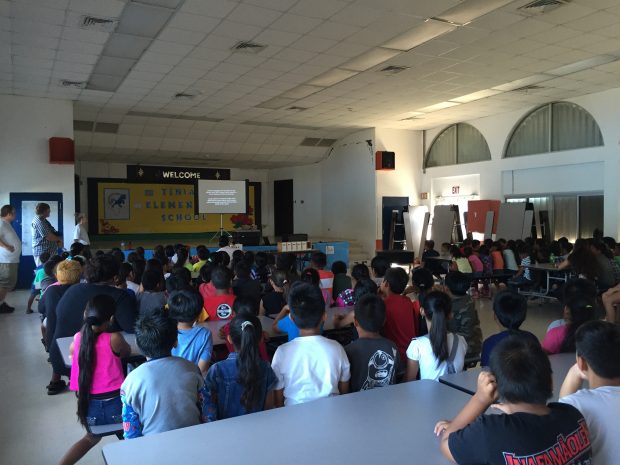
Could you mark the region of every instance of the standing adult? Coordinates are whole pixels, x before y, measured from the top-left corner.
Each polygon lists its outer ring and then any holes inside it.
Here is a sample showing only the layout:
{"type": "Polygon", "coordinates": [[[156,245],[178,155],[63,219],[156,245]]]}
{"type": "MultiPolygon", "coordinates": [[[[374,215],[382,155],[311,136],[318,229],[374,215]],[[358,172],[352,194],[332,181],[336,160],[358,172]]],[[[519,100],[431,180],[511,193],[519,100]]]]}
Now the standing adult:
{"type": "Polygon", "coordinates": [[[78,242],[85,246],[90,246],[90,241],[89,236],[87,230],[87,215],[83,213],[76,213],[76,225],[74,231],[73,238],[74,242],[78,242]]]}
{"type": "Polygon", "coordinates": [[[14,307],[9,305],[5,302],[6,294],[15,287],[17,280],[18,269],[21,252],[21,241],[10,223],[15,220],[15,208],[10,205],[3,205],[0,210],[0,313],[9,313],[14,311],[14,307]]]}
{"type": "Polygon", "coordinates": [[[49,204],[45,203],[38,203],[35,208],[36,217],[32,220],[32,242],[33,254],[36,266],[40,266],[42,263],[40,256],[47,251],[50,255],[56,255],[59,247],[62,245],[62,239],[59,234],[52,226],[47,219],[50,215],[51,209],[49,204]]]}

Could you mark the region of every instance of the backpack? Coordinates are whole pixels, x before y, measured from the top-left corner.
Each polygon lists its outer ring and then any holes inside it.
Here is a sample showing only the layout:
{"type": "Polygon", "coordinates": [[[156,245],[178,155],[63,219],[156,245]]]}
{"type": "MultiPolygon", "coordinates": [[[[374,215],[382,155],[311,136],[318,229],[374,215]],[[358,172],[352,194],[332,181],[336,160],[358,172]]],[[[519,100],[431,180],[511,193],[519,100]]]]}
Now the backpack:
{"type": "Polygon", "coordinates": [[[456,356],[457,351],[459,342],[457,334],[453,334],[453,342],[448,359],[446,360],[447,366],[447,374],[452,374],[456,373],[456,369],[454,365],[454,361],[456,356]]]}

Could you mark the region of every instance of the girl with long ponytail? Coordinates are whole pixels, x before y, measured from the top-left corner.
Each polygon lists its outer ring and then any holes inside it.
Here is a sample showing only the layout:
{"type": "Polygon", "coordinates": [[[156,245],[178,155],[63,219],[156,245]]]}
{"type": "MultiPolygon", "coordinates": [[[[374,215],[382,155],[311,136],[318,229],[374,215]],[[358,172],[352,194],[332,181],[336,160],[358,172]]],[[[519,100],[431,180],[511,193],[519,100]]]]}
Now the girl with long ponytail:
{"type": "Polygon", "coordinates": [[[411,381],[416,379],[419,371],[421,379],[431,379],[436,380],[444,374],[459,372],[463,370],[464,361],[467,345],[463,337],[449,332],[447,323],[451,315],[451,298],[443,292],[433,290],[421,298],[421,314],[425,318],[428,331],[427,335],[413,339],[406,352],[407,358],[407,369],[405,377],[405,381],[411,381]]]}
{"type": "Polygon", "coordinates": [[[87,431],[86,435],[72,446],[60,461],[61,465],[75,464],[93,447],[100,441],[101,437],[90,432],[90,426],[117,423],[121,422],[121,411],[120,388],[124,379],[121,358],[130,355],[131,349],[120,333],[106,333],[117,307],[114,300],[110,295],[96,295],[88,302],[84,314],[84,323],[80,331],[74,337],[70,350],[73,360],[71,368],[70,389],[76,391],[78,399],[77,418],[87,431]]]}
{"type": "Polygon", "coordinates": [[[235,351],[230,353],[226,360],[216,363],[210,368],[205,379],[206,398],[204,404],[204,416],[210,421],[238,416],[268,409],[273,407],[273,391],[277,382],[276,376],[268,363],[261,359],[259,353],[259,342],[262,336],[262,329],[261,324],[257,317],[250,314],[237,314],[230,324],[230,332],[226,339],[234,346],[235,351]]]}

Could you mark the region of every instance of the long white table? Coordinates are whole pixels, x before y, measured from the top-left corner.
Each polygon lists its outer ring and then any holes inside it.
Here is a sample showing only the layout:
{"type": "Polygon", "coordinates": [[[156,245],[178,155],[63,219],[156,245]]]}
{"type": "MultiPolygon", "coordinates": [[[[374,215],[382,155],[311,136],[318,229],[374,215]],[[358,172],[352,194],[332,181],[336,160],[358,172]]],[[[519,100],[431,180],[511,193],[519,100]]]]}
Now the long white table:
{"type": "MultiPolygon", "coordinates": [[[[220,336],[220,329],[231,320],[217,320],[215,321],[206,321],[200,325],[207,327],[211,332],[214,346],[226,344],[225,339],[220,336]]],[[[66,367],[70,367],[72,363],[70,355],[70,346],[74,337],[65,337],[57,339],[57,343],[64,360],[66,367]]],[[[327,331],[334,329],[333,316],[337,314],[343,314],[347,313],[353,309],[353,307],[343,307],[339,308],[336,307],[327,309],[327,317],[324,326],[324,330],[327,331]]],[[[285,334],[274,332],[272,326],[274,320],[267,316],[259,316],[263,329],[271,338],[280,337],[285,337],[285,334]]],[[[131,356],[142,354],[136,343],[135,334],[123,332],[124,337],[131,347],[131,356]]]]}
{"type": "Polygon", "coordinates": [[[449,463],[439,452],[439,439],[433,434],[433,428],[438,419],[452,419],[471,397],[438,382],[424,380],[323,399],[305,404],[287,407],[110,444],[103,447],[103,455],[107,465],[133,465],[136,461],[151,465],[186,464],[269,465],[287,463],[298,465],[357,464],[405,464],[443,465],[449,463]]]}
{"type": "MultiPolygon", "coordinates": [[[[558,401],[559,391],[566,375],[571,367],[575,364],[575,353],[550,354],[549,358],[553,374],[553,394],[552,401],[558,401]]],[[[463,372],[441,376],[438,380],[442,383],[466,393],[472,395],[474,394],[477,388],[477,382],[479,373],[486,368],[477,367],[463,372]]]]}
{"type": "Polygon", "coordinates": [[[539,291],[531,290],[525,290],[519,289],[519,293],[529,297],[536,297],[556,300],[556,297],[550,295],[552,288],[553,281],[560,282],[567,282],[572,273],[570,269],[558,269],[556,265],[548,263],[537,263],[535,264],[525,265],[525,267],[533,271],[540,271],[546,273],[546,281],[545,288],[541,288],[539,291]]]}

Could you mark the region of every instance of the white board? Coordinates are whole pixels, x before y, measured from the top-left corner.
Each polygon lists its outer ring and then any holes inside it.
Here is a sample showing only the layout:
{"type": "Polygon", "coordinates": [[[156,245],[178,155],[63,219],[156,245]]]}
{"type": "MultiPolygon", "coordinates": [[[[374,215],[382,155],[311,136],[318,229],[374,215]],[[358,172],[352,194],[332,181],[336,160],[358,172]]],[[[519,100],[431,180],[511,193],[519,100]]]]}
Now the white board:
{"type": "Polygon", "coordinates": [[[496,239],[514,240],[521,239],[523,230],[523,225],[526,202],[521,202],[519,203],[506,203],[500,204],[496,233],[496,239]]]}
{"type": "Polygon", "coordinates": [[[492,239],[492,233],[494,217],[494,211],[487,211],[486,215],[485,224],[484,235],[484,239],[492,239]]]}
{"type": "Polygon", "coordinates": [[[532,210],[527,210],[524,214],[524,218],[522,228],[522,234],[521,239],[525,239],[531,236],[532,223],[534,219],[534,211],[532,210]]]}
{"type": "Polygon", "coordinates": [[[435,244],[441,244],[445,242],[450,243],[452,242],[452,235],[455,224],[455,213],[452,209],[452,205],[443,205],[439,206],[435,206],[433,214],[431,230],[431,237],[435,242],[435,244]]]}
{"type": "Polygon", "coordinates": [[[246,185],[245,181],[225,181],[199,180],[197,185],[198,191],[198,209],[199,213],[227,214],[230,213],[246,213],[246,185]]]}
{"type": "Polygon", "coordinates": [[[426,206],[409,206],[409,211],[403,214],[407,246],[407,250],[414,251],[414,257],[421,257],[424,248],[430,215],[426,206]]]}

